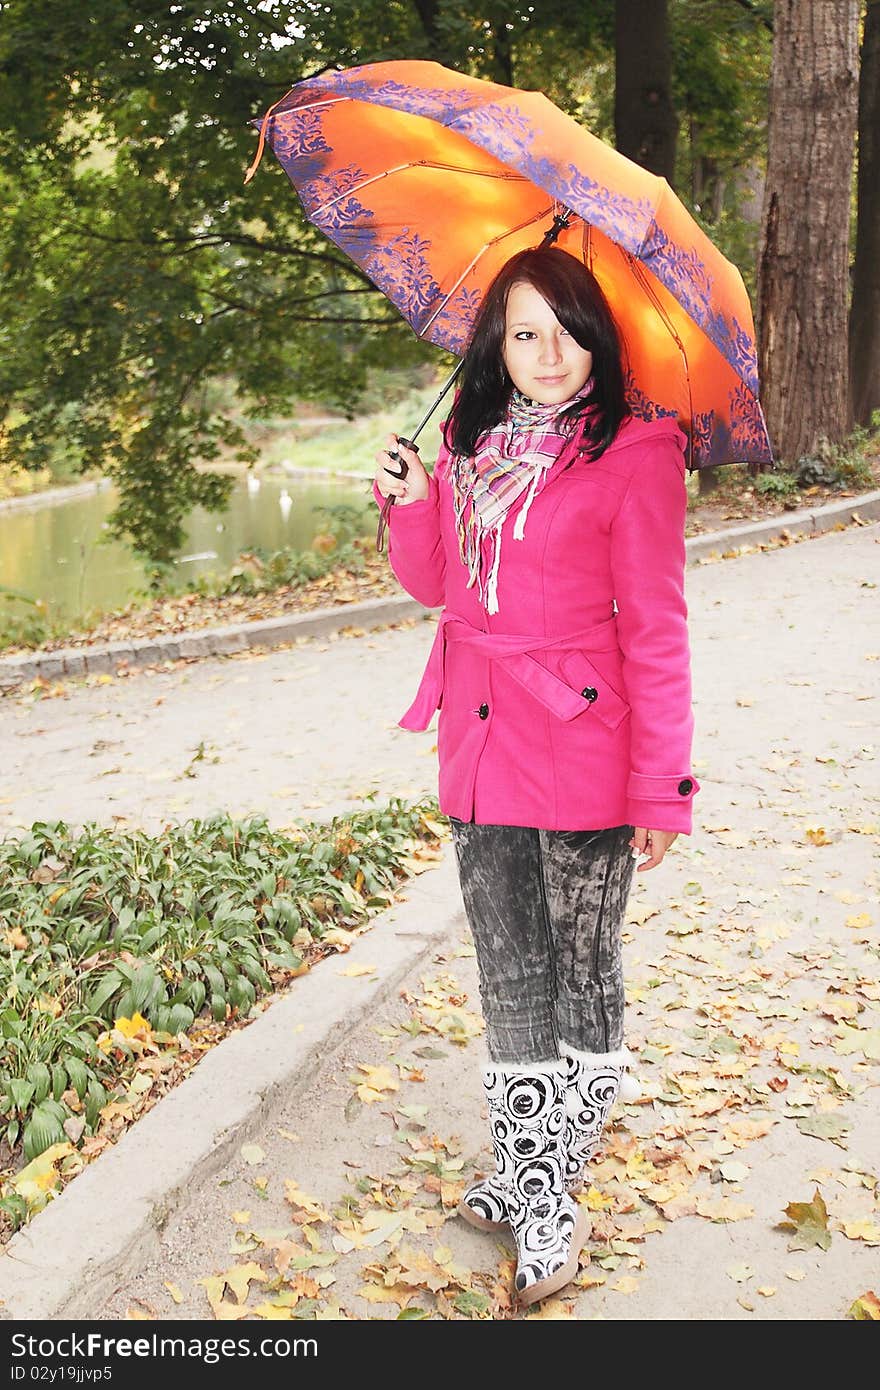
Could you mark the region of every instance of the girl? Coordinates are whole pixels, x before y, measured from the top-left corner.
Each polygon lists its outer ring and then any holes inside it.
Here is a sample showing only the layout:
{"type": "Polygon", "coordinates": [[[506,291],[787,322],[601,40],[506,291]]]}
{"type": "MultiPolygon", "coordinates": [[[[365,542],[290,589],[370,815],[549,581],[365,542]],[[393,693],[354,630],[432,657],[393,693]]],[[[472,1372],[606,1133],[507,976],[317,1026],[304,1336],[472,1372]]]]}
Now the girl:
{"type": "Polygon", "coordinates": [[[445,606],[416,700],[398,723],[408,729],[425,729],[438,706],[439,805],[450,821],[462,896],[475,944],[488,1054],[481,1067],[497,1173],[466,1190],[459,1209],[464,1219],[492,1231],[508,1223],[517,1246],[516,1292],[522,1304],[544,1297],[570,1282],[590,1227],[586,1208],[574,1199],[618,1093],[626,1061],[620,932],[637,856],[648,855],[639,871],[657,867],[679,833],[690,833],[697,780],[689,770],[693,721],[685,591],[685,435],[672,418],[641,421],[626,406],[621,339],[599,283],[580,261],[555,246],[519,252],[501,268],[481,303],[433,474],[392,435],[378,458],[373,493],[380,508],[390,494],[388,560],[405,590],[428,607],[445,606]],[[402,480],[388,453],[393,448],[409,465],[402,480]]]}

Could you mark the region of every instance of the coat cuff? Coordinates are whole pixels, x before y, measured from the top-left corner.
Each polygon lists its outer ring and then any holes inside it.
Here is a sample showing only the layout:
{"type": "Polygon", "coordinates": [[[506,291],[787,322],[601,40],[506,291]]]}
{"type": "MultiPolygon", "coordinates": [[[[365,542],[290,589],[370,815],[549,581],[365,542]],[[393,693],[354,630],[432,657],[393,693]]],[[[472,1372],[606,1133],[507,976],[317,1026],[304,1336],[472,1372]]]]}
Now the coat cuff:
{"type": "Polygon", "coordinates": [[[692,832],[692,798],[700,789],[700,783],[693,774],[656,776],[630,772],[627,784],[628,821],[635,826],[688,834],[692,832]]]}

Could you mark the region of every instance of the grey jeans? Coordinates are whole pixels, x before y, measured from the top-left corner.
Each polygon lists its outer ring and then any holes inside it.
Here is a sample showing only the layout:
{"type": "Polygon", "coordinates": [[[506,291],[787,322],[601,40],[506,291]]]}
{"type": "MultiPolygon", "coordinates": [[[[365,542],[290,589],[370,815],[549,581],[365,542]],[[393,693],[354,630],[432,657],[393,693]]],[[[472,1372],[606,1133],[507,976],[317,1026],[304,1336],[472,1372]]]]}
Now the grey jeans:
{"type": "Polygon", "coordinates": [[[628,844],[635,826],[625,825],[599,830],[551,831],[535,828],[466,822],[450,817],[462,896],[475,947],[488,1052],[492,1061],[537,1062],[557,1058],[560,1040],[583,1052],[612,1052],[624,1046],[624,993],[621,950],[621,929],[636,863],[628,844]]]}

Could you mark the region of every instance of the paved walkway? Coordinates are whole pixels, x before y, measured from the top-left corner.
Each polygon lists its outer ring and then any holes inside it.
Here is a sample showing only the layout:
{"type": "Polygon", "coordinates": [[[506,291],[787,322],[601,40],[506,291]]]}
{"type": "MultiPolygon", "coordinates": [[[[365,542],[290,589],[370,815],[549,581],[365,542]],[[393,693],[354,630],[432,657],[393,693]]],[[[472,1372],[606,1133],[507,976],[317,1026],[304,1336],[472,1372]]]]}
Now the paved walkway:
{"type": "MultiPolygon", "coordinates": [[[[585,1318],[838,1318],[877,1281],[880,1041],[878,970],[880,783],[877,763],[880,524],[688,571],[696,721],[694,769],[701,781],[693,837],[680,837],[658,870],[636,875],[625,939],[629,1045],[639,1056],[642,1101],[618,1109],[588,1196],[595,1222],[576,1287],[544,1306],[546,1315],[585,1318]],[[775,1228],[791,1202],[809,1203],[817,1188],[827,1208],[828,1248],[788,1249],[793,1234],[775,1228]]],[[[312,1298],[324,1317],[394,1318],[407,1303],[431,1316],[509,1316],[510,1242],[472,1230],[452,1214],[460,1185],[489,1160],[479,1076],[479,1000],[473,954],[453,890],[447,936],[432,958],[322,1062],[309,1087],[253,1127],[250,1150],[192,1184],[165,1224],[159,1253],[92,1311],[117,1318],[131,1309],[161,1318],[208,1317],[219,1287],[199,1282],[238,1265],[276,1278],[252,1278],[249,1308],[312,1298]],[[352,1079],[360,1067],[379,1067],[380,1100],[359,1100],[352,1079]]],[[[49,815],[77,823],[116,816],[149,826],[222,807],[236,814],[266,809],[274,823],[346,810],[370,792],[416,796],[436,789],[435,732],[405,733],[394,722],[413,696],[434,625],[416,621],[398,629],[128,679],[34,703],[7,698],[0,741],[0,833],[49,815]]],[[[344,955],[319,967],[334,977],[347,967],[344,955]]],[[[237,1315],[227,1285],[223,1316],[237,1315]]]]}

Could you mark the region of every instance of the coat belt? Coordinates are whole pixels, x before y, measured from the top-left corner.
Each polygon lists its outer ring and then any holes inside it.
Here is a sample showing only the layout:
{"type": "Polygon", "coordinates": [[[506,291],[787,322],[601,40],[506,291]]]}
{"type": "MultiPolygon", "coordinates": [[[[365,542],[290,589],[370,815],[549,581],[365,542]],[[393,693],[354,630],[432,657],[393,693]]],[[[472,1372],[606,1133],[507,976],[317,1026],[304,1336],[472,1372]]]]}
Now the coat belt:
{"type": "Polygon", "coordinates": [[[584,710],[584,698],[562,680],[530,656],[533,651],[578,649],[598,651],[615,650],[617,645],[615,616],[571,634],[542,638],[530,635],[485,632],[445,609],[439,618],[437,630],[415,699],[398,723],[400,727],[414,731],[425,730],[441,700],[444,682],[445,646],[448,641],[461,642],[501,664],[528,692],[564,720],[573,718],[584,710]]]}

